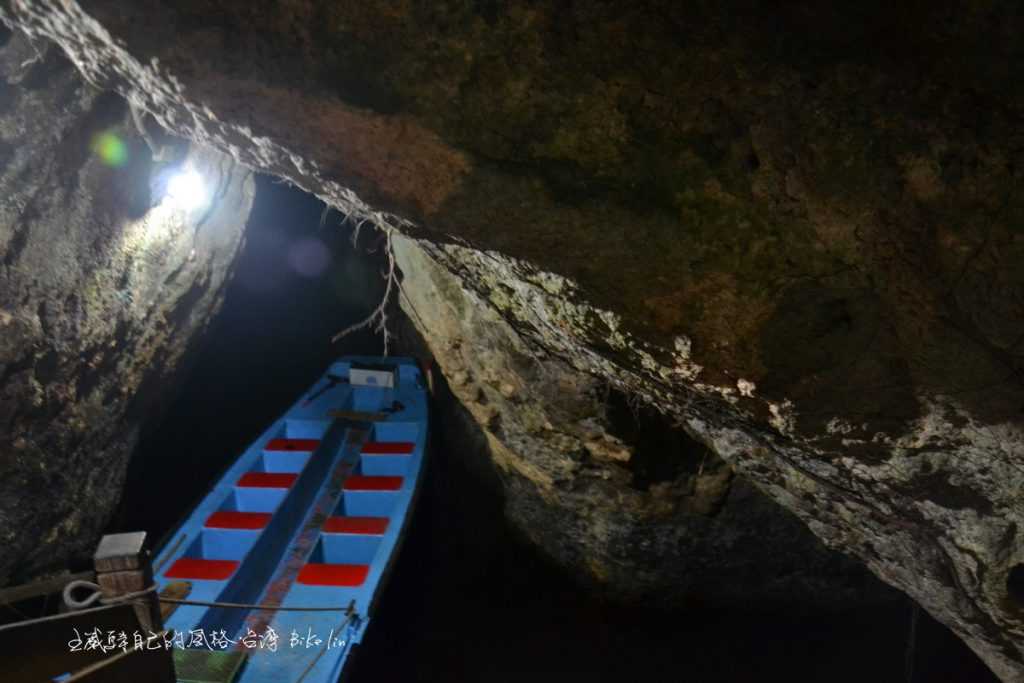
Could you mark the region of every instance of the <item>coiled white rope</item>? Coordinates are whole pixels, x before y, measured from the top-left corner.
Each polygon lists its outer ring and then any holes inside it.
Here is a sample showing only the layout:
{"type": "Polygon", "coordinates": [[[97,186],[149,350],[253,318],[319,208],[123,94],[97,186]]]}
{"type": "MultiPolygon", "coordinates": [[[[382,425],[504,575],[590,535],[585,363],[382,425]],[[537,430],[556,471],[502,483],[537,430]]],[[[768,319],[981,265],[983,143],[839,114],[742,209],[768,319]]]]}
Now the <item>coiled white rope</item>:
{"type": "Polygon", "coordinates": [[[74,611],[19,621],[7,624],[0,625],[0,632],[42,623],[77,617],[81,615],[103,611],[121,606],[155,590],[155,585],[143,590],[125,594],[112,598],[103,598],[98,586],[90,582],[74,581],[65,587],[64,596],[66,604],[74,611]],[[84,600],[76,600],[70,594],[69,585],[72,589],[84,587],[95,587],[96,592],[84,600]],[[100,606],[89,607],[97,601],[101,602],[100,606]]]}
{"type": "Polygon", "coordinates": [[[80,610],[90,606],[101,599],[102,595],[100,587],[94,582],[83,580],[74,580],[65,585],[62,592],[62,597],[65,605],[74,610],[80,610]],[[87,588],[93,591],[89,597],[83,600],[77,600],[74,598],[73,591],[79,588],[87,588]]]}

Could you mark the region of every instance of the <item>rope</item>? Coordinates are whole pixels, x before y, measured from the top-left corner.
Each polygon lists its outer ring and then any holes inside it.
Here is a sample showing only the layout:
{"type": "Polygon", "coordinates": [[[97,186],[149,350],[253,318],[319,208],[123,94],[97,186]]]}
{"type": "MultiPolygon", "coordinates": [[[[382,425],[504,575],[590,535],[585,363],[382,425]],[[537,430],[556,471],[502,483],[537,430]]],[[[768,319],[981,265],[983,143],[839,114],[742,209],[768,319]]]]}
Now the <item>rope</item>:
{"type": "Polygon", "coordinates": [[[66,586],[64,591],[65,601],[74,611],[19,621],[8,624],[0,625],[0,632],[37,624],[77,617],[81,615],[103,611],[121,606],[155,590],[155,585],[139,591],[128,593],[112,598],[103,598],[98,586],[92,582],[82,581],[72,581],[66,586]],[[71,589],[85,587],[94,587],[97,591],[84,601],[69,600],[70,594],[69,586],[71,589]],[[102,604],[98,606],[79,609],[77,605],[91,605],[98,600],[102,604]]]}
{"type": "MultiPolygon", "coordinates": [[[[316,656],[311,660],[295,682],[296,683],[302,683],[329,647],[330,641],[330,635],[318,652],[316,656]]],[[[357,616],[352,610],[351,604],[347,609],[351,611],[341,622],[332,634],[336,632],[340,633],[347,623],[357,616]]]]}
{"type": "MultiPolygon", "coordinates": [[[[26,620],[0,626],[0,632],[26,626],[65,619],[115,608],[124,605],[156,590],[156,583],[145,589],[110,598],[103,598],[100,586],[90,581],[77,580],[67,583],[62,592],[64,602],[75,611],[26,620]],[[90,588],[95,592],[83,600],[76,600],[72,594],[75,589],[90,588]],[[97,601],[102,603],[98,606],[91,606],[97,601]]],[[[158,596],[158,600],[163,603],[198,606],[258,610],[299,611],[345,611],[347,614],[299,676],[295,683],[302,683],[329,648],[331,637],[336,633],[340,635],[345,626],[357,616],[352,603],[344,607],[306,606],[302,607],[214,601],[200,601],[162,597],[158,596]]],[[[124,651],[75,671],[64,683],[75,683],[139,650],[124,651]]],[[[164,629],[154,637],[164,637],[170,629],[164,629]]]]}
{"type": "Polygon", "coordinates": [[[65,585],[62,592],[63,602],[70,608],[74,610],[79,610],[90,606],[94,603],[101,599],[102,595],[100,588],[96,583],[84,580],[74,580],[65,585]],[[92,594],[84,600],[79,601],[74,599],[72,592],[78,588],[88,588],[93,590],[92,594]]]}
{"type": "MultiPolygon", "coordinates": [[[[142,650],[131,649],[123,651],[106,659],[99,661],[72,673],[63,683],[71,683],[78,681],[95,672],[126,657],[131,654],[142,650]]],[[[156,637],[163,638],[169,631],[166,629],[150,637],[156,637]]]]}
{"type": "Polygon", "coordinates": [[[111,598],[103,598],[100,586],[95,583],[88,581],[77,580],[71,582],[64,588],[63,597],[66,605],[73,609],[80,609],[89,606],[98,600],[102,604],[121,604],[138,598],[156,590],[155,584],[138,591],[121,594],[111,598]],[[95,592],[83,601],[76,601],[71,595],[71,591],[81,587],[92,588],[95,592]]]}
{"type": "Polygon", "coordinates": [[[117,603],[121,603],[133,600],[152,592],[156,590],[157,586],[154,584],[146,588],[138,591],[122,594],[113,598],[101,598],[100,602],[106,604],[117,603]]]}
{"type": "Polygon", "coordinates": [[[186,534],[183,533],[179,535],[177,539],[171,547],[165,551],[162,551],[163,559],[153,565],[152,570],[154,575],[158,574],[162,568],[170,559],[178,548],[186,538],[186,534]]]}
{"type": "Polygon", "coordinates": [[[341,607],[329,606],[310,606],[306,607],[290,606],[278,606],[266,604],[258,604],[212,601],[200,601],[183,599],[169,598],[158,596],[158,600],[163,603],[167,603],[193,606],[216,607],[256,610],[281,611],[349,611],[350,606],[341,607]]]}
{"type": "Polygon", "coordinates": [[[115,608],[121,606],[121,603],[111,603],[85,609],[37,618],[24,620],[8,624],[0,625],[0,632],[6,631],[25,626],[75,617],[86,614],[93,613],[115,608]]]}
{"type": "MultiPolygon", "coordinates": [[[[100,586],[90,581],[76,580],[65,585],[62,594],[65,603],[75,611],[26,620],[0,626],[0,632],[26,626],[65,619],[115,608],[135,600],[156,590],[156,583],[145,589],[110,598],[103,598],[100,586]],[[76,600],[72,594],[75,589],[90,588],[95,592],[83,600],[76,600]],[[98,601],[102,604],[94,607],[90,606],[98,601]]],[[[336,634],[340,635],[347,624],[357,617],[353,602],[344,607],[324,607],[320,606],[300,607],[214,601],[202,601],[157,597],[160,602],[173,604],[258,610],[301,611],[344,611],[348,613],[328,637],[316,655],[307,665],[294,683],[302,683],[329,648],[331,639],[336,634]]],[[[74,683],[140,650],[126,650],[82,668],[64,679],[65,683],[74,683]]],[[[169,633],[169,629],[164,629],[153,637],[163,638],[169,633]]]]}
{"type": "Polygon", "coordinates": [[[399,282],[399,291],[401,296],[404,297],[406,302],[421,325],[421,329],[425,331],[431,328],[426,325],[410,298],[405,292],[404,288],[399,282]]]}

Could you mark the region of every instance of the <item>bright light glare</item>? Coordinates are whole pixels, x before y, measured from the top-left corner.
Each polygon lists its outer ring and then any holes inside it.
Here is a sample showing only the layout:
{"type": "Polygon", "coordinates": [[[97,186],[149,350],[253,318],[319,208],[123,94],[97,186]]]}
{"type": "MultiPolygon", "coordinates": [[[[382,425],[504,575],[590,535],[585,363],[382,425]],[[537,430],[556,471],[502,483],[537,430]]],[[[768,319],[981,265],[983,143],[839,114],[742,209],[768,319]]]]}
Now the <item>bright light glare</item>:
{"type": "Polygon", "coordinates": [[[188,170],[175,175],[168,181],[166,199],[174,205],[185,210],[192,210],[203,204],[206,199],[206,194],[201,177],[194,171],[188,170]]]}

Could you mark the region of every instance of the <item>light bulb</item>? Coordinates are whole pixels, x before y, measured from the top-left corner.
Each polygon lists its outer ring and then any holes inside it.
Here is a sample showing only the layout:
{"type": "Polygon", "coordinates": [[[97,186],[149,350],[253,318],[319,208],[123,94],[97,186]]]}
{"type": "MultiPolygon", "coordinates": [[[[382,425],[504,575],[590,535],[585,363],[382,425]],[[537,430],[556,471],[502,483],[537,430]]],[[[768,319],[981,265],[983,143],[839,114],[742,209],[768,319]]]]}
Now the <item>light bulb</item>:
{"type": "Polygon", "coordinates": [[[166,200],[175,206],[184,210],[192,210],[203,204],[206,199],[206,193],[202,179],[195,171],[189,170],[178,173],[171,177],[167,185],[166,200]]]}

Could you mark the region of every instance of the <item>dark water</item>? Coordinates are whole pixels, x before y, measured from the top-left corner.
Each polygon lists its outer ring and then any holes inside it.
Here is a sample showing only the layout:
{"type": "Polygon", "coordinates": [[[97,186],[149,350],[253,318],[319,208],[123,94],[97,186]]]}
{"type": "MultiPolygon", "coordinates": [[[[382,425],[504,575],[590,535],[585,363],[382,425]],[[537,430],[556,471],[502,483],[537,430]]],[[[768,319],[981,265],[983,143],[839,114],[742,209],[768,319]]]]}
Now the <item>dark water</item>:
{"type": "Polygon", "coordinates": [[[329,215],[321,228],[322,203],[299,191],[258,175],[256,199],[242,252],[222,307],[205,338],[185,385],[156,430],[144,436],[130,464],[126,489],[112,526],[117,530],[146,529],[155,539],[170,531],[204,493],[212,480],[260,433],[304,392],[338,355],[354,353],[378,354],[381,350],[379,338],[367,332],[355,333],[332,345],[330,338],[353,322],[363,319],[378,302],[384,287],[374,262],[364,253],[357,253],[350,244],[347,231],[339,229],[338,214],[329,215]]]}
{"type": "MultiPolygon", "coordinates": [[[[905,682],[910,604],[815,616],[792,616],[784,612],[741,612],[707,609],[663,612],[619,607],[595,601],[537,554],[502,522],[501,501],[477,487],[475,479],[451,455],[460,444],[446,442],[444,433],[435,431],[424,493],[405,544],[364,644],[358,651],[352,681],[362,683],[379,681],[596,682],[649,681],[786,681],[814,683],[905,682]]],[[[914,682],[983,683],[996,680],[972,652],[940,624],[919,612],[911,678],[914,682]]]]}
{"type": "MultiPolygon", "coordinates": [[[[529,548],[503,523],[500,500],[461,465],[458,449],[435,425],[431,457],[421,500],[394,571],[350,674],[352,683],[427,681],[617,681],[904,681],[910,605],[800,618],[781,613],[744,613],[704,610],[665,612],[619,608],[594,601],[529,548]]],[[[111,530],[145,529],[157,537],[169,531],[233,457],[300,394],[337,354],[380,352],[379,339],[366,333],[333,347],[328,340],[334,332],[364,315],[379,297],[381,283],[374,265],[352,252],[334,216],[326,229],[319,229],[320,205],[313,198],[263,179],[246,246],[235,280],[190,378],[162,425],[144,439],[130,472],[130,483],[111,530]],[[333,265],[322,277],[306,277],[296,272],[315,262],[315,248],[295,246],[315,236],[330,248],[333,265]]],[[[922,614],[913,659],[914,681],[981,683],[995,680],[973,654],[944,628],[922,614]]]]}

